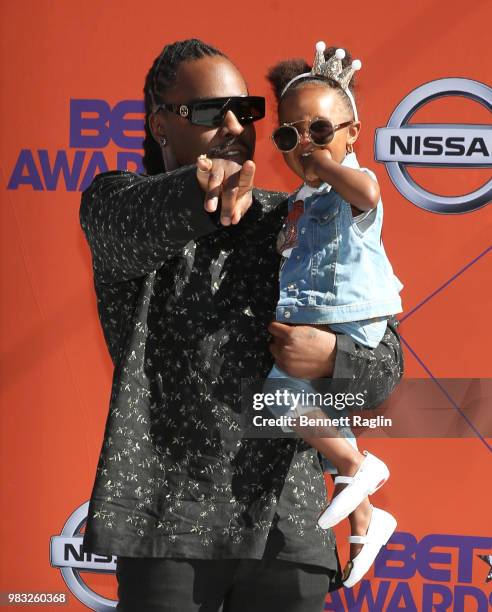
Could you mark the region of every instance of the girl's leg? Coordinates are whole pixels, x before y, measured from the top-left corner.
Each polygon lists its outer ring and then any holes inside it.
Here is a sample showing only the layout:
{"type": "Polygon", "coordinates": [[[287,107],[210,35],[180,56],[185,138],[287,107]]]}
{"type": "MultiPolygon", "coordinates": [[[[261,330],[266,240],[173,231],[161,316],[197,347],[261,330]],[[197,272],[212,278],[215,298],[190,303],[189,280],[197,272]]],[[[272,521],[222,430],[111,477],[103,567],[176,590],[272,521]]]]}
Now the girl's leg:
{"type": "MultiPolygon", "coordinates": [[[[364,456],[344,437],[314,437],[305,436],[305,429],[302,436],[305,442],[317,449],[323,456],[326,456],[335,467],[339,475],[348,476],[353,476],[357,471],[364,458],[364,456]]],[[[371,516],[371,505],[367,496],[352,513],[348,516],[351,527],[351,535],[366,535],[371,516]]],[[[350,559],[354,558],[362,548],[363,544],[358,544],[350,543],[350,559]]],[[[334,498],[347,484],[340,484],[335,485],[333,496],[334,498]]]]}
{"type": "MultiPolygon", "coordinates": [[[[350,443],[344,435],[354,436],[348,427],[337,428],[322,426],[321,430],[317,428],[301,427],[293,425],[292,430],[323,455],[327,457],[336,468],[339,475],[348,476],[354,476],[365,457],[358,451],[354,438],[354,444],[350,443]],[[332,434],[334,437],[323,437],[332,434]]],[[[293,392],[305,391],[314,392],[311,381],[290,377],[275,364],[266,380],[264,390],[272,392],[278,389],[293,392]]],[[[351,524],[351,535],[366,535],[371,515],[371,507],[367,496],[348,517],[351,524]]],[[[300,414],[323,418],[327,416],[327,412],[313,406],[301,413],[297,410],[293,412],[292,416],[300,416],[300,414]]],[[[364,545],[350,543],[350,558],[353,559],[364,545]]],[[[268,409],[276,416],[286,412],[289,408],[273,406],[268,409]]],[[[346,412],[333,409],[331,417],[343,417],[346,412]]],[[[347,485],[343,484],[336,484],[334,493],[334,497],[347,485]]]]}

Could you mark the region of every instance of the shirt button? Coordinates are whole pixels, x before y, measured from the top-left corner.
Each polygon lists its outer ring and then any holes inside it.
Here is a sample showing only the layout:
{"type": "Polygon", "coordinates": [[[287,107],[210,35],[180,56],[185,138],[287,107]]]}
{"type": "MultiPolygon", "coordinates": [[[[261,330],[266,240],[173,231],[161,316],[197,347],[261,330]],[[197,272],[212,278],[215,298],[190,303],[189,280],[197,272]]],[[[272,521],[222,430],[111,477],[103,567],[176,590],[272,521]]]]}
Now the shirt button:
{"type": "Polygon", "coordinates": [[[305,234],[306,230],[306,228],[302,228],[301,230],[301,234],[305,234]]]}
{"type": "Polygon", "coordinates": [[[290,318],[291,314],[289,311],[285,311],[284,314],[284,318],[290,318]]]}

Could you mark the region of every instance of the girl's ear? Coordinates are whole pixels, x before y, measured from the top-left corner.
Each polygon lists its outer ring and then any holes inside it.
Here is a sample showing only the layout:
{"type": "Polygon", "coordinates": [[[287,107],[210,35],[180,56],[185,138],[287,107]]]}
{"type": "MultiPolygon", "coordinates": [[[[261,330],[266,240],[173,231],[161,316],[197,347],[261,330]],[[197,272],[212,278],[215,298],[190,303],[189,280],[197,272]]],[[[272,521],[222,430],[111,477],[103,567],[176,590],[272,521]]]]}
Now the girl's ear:
{"type": "Polygon", "coordinates": [[[357,140],[358,139],[361,127],[361,121],[357,121],[352,124],[352,125],[348,127],[347,138],[347,147],[353,148],[352,147],[353,145],[357,140]]]}

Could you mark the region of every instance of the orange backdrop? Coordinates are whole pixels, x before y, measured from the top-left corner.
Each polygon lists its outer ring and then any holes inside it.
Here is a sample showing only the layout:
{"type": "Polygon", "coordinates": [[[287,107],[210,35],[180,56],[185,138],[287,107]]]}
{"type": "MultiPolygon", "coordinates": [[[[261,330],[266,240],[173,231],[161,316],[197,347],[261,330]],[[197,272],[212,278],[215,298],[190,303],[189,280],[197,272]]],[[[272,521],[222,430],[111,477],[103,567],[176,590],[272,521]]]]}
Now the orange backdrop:
{"type": "MultiPolygon", "coordinates": [[[[407,314],[469,264],[473,263],[402,323],[407,377],[492,377],[490,319],[492,311],[491,273],[492,213],[490,206],[462,215],[439,215],[421,210],[404,199],[390,181],[384,166],[373,161],[374,130],[385,125],[396,106],[411,90],[432,79],[455,76],[487,82],[491,74],[490,35],[492,5],[485,0],[466,2],[435,0],[321,3],[268,0],[163,3],[151,0],[140,5],[125,0],[41,1],[0,2],[1,12],[1,239],[2,436],[1,447],[2,501],[0,591],[68,591],[59,570],[49,564],[49,537],[59,534],[66,520],[90,495],[106,417],[112,370],[98,321],[92,282],[90,255],[78,222],[81,181],[96,169],[115,168],[120,148],[112,142],[99,149],[70,146],[70,99],[103,100],[112,108],[122,100],[140,100],[145,73],[165,43],[196,36],[219,47],[239,65],[253,93],[267,96],[268,118],[258,126],[257,185],[290,191],[296,181],[282,165],[268,138],[274,123],[274,105],[264,77],[267,68],[278,60],[299,55],[311,61],[315,40],[347,47],[364,62],[359,77],[359,112],[364,125],[357,149],[359,160],[377,172],[385,205],[384,241],[395,270],[406,286],[402,295],[407,314]],[[58,164],[66,163],[71,179],[48,177],[58,154],[58,164]]],[[[419,542],[432,533],[446,536],[431,549],[450,555],[431,559],[421,543],[418,552],[407,550],[417,567],[407,578],[371,574],[370,587],[381,599],[371,608],[357,600],[366,584],[328,598],[328,609],[487,610],[492,605],[487,563],[478,555],[491,555],[491,443],[472,434],[464,440],[370,439],[365,446],[386,458],[393,476],[375,500],[398,517],[398,530],[419,542]],[[467,536],[477,545],[468,556],[453,535],[467,536]],[[449,571],[432,577],[421,569],[428,566],[449,571]]],[[[490,170],[424,169],[411,172],[429,190],[449,196],[471,191],[490,176],[490,170]]],[[[476,103],[456,98],[434,101],[416,114],[414,121],[446,123],[491,123],[488,111],[476,103]]],[[[110,598],[115,596],[115,577],[94,573],[82,577],[95,591],[110,598]]],[[[342,559],[348,554],[343,526],[337,531],[342,559]]],[[[84,605],[71,595],[67,609],[84,609],[84,605]]]]}

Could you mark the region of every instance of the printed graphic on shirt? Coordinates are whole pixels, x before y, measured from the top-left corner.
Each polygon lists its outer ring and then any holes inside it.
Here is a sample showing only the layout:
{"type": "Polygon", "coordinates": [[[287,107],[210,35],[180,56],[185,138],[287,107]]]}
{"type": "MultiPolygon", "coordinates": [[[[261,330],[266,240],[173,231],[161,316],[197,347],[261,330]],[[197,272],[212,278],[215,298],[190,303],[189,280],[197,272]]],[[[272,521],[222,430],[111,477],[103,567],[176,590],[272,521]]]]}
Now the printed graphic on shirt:
{"type": "Polygon", "coordinates": [[[276,244],[277,252],[285,257],[289,256],[292,249],[297,246],[297,222],[304,212],[304,200],[296,200],[293,205],[287,216],[284,224],[278,235],[276,244]]]}

